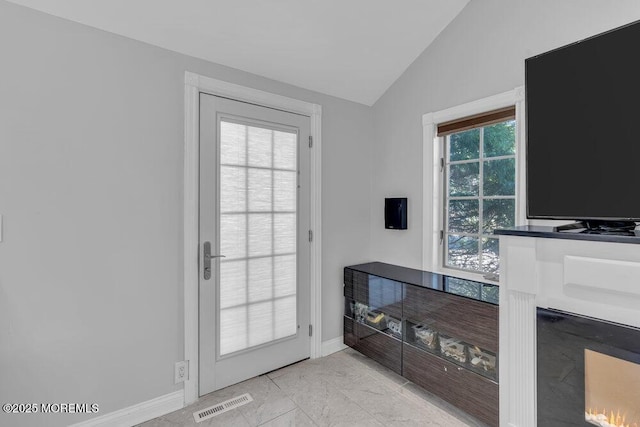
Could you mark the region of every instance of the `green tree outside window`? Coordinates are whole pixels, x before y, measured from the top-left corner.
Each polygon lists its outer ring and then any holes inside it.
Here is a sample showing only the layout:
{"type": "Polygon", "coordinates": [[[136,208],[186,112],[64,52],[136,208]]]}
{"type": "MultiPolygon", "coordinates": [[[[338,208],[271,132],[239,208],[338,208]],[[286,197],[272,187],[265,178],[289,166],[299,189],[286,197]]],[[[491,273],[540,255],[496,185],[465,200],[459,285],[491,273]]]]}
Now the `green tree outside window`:
{"type": "Polygon", "coordinates": [[[452,134],[446,137],[445,222],[445,263],[447,267],[482,273],[497,273],[499,269],[499,256],[498,239],[491,234],[497,228],[509,227],[515,225],[516,151],[515,134],[515,120],[508,120],[503,122],[452,134]]]}

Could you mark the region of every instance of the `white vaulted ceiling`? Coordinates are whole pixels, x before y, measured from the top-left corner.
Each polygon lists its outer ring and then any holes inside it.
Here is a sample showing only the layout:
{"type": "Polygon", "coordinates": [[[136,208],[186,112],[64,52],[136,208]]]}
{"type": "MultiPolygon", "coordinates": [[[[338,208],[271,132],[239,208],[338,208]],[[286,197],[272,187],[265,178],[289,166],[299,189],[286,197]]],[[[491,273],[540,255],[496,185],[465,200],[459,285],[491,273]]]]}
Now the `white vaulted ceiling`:
{"type": "Polygon", "coordinates": [[[9,0],[16,3],[57,16],[175,51],[308,89],[369,105],[373,104],[466,5],[468,0],[155,0],[9,0]]]}

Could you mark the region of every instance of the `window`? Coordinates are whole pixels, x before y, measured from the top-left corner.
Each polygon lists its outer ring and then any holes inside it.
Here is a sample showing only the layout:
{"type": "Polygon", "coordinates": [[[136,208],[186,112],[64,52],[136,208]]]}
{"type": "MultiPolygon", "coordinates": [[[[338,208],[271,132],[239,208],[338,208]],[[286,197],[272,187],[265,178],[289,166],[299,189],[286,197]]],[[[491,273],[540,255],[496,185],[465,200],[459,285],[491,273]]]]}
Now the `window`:
{"type": "Polygon", "coordinates": [[[220,228],[220,252],[227,256],[220,260],[219,307],[220,312],[219,351],[222,356],[296,334],[297,330],[297,214],[298,134],[292,130],[276,130],[221,118],[219,122],[220,136],[220,197],[219,206],[220,228]]]}
{"type": "Polygon", "coordinates": [[[499,289],[497,286],[459,278],[444,276],[444,285],[445,291],[455,294],[472,298],[483,301],[486,301],[498,304],[499,298],[499,289]]]}
{"type": "Polygon", "coordinates": [[[438,136],[444,137],[444,155],[441,162],[444,188],[444,206],[442,239],[444,252],[443,263],[445,267],[480,273],[499,273],[499,251],[498,238],[492,234],[494,229],[515,226],[516,198],[516,135],[515,106],[438,125],[438,136]]]}

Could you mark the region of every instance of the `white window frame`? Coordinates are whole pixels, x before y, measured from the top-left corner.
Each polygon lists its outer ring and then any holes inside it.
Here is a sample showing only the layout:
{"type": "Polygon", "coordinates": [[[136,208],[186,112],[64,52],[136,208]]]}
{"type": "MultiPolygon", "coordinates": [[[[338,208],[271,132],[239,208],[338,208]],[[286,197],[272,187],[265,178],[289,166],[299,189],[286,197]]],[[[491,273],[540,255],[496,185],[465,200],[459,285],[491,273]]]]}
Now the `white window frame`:
{"type": "Polygon", "coordinates": [[[528,225],[525,212],[525,153],[524,146],[525,136],[524,87],[518,87],[513,90],[436,112],[423,114],[423,269],[460,278],[495,284],[495,282],[484,278],[484,273],[467,271],[445,267],[443,244],[440,239],[440,233],[444,228],[444,197],[443,174],[441,170],[441,160],[445,154],[445,137],[437,137],[437,124],[459,119],[473,115],[511,106],[515,106],[516,133],[516,184],[515,219],[516,225],[528,225]]]}

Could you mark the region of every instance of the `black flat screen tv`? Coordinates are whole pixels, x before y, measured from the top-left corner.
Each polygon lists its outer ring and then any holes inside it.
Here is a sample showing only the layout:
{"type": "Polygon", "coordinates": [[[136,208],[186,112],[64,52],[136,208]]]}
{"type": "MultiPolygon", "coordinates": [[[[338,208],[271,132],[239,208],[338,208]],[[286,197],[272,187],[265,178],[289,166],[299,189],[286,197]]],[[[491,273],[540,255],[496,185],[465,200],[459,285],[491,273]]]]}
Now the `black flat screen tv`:
{"type": "Polygon", "coordinates": [[[640,220],[640,20],[625,26],[530,58],[525,60],[526,100],[526,135],[527,217],[533,219],[575,220],[594,223],[631,225],[640,220]]]}

